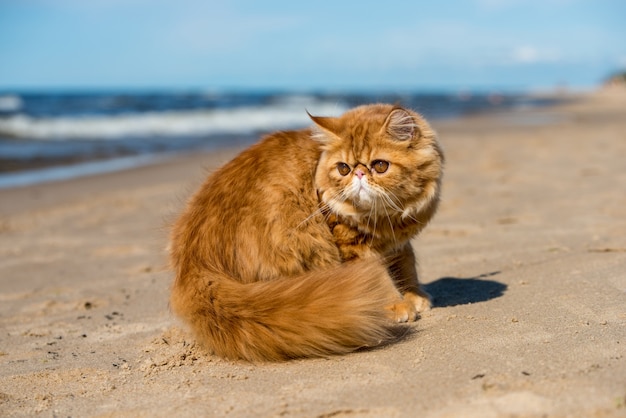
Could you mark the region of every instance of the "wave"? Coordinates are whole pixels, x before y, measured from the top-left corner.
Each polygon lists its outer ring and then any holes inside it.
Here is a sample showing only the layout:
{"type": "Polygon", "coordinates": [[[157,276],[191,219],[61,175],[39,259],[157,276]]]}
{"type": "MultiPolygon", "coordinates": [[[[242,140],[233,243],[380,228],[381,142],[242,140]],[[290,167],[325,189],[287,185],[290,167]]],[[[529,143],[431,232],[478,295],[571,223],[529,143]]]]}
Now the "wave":
{"type": "Polygon", "coordinates": [[[292,97],[273,104],[262,106],[245,106],[227,109],[151,112],[113,115],[44,117],[40,118],[22,114],[17,114],[6,117],[0,117],[0,136],[44,140],[101,139],[116,139],[132,137],[177,136],[197,136],[215,134],[238,134],[273,131],[279,129],[294,129],[309,125],[310,121],[305,110],[315,114],[329,116],[339,115],[346,110],[346,106],[336,102],[310,101],[305,97],[292,97]]]}
{"type": "Polygon", "coordinates": [[[19,96],[15,95],[0,95],[0,112],[13,112],[19,110],[23,105],[23,101],[19,96]]]}

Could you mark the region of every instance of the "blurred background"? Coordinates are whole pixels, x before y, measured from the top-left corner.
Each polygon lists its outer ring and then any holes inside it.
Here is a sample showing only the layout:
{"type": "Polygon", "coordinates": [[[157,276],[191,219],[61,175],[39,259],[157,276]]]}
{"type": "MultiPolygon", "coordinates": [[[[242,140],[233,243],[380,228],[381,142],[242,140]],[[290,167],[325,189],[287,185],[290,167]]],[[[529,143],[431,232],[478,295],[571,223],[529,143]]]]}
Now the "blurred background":
{"type": "Polygon", "coordinates": [[[321,115],[338,115],[351,106],[374,101],[400,102],[432,119],[458,117],[472,113],[524,107],[539,107],[579,92],[623,82],[626,63],[626,0],[569,0],[349,1],[153,0],[0,0],[0,188],[138,165],[174,153],[246,144],[268,130],[298,128],[309,124],[305,111],[321,115]]]}

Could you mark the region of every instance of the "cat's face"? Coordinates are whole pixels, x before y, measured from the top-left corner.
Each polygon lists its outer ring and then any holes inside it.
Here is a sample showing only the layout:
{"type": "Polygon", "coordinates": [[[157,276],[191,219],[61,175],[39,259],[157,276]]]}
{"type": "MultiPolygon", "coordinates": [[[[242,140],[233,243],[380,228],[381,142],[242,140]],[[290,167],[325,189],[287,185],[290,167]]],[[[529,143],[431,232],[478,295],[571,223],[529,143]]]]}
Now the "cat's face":
{"type": "Polygon", "coordinates": [[[323,202],[334,212],[350,217],[388,217],[394,214],[405,216],[414,216],[416,211],[438,199],[443,157],[434,133],[425,120],[415,113],[402,108],[386,105],[370,105],[357,108],[337,118],[311,117],[317,126],[314,136],[322,145],[322,152],[316,174],[316,184],[323,202]]]}

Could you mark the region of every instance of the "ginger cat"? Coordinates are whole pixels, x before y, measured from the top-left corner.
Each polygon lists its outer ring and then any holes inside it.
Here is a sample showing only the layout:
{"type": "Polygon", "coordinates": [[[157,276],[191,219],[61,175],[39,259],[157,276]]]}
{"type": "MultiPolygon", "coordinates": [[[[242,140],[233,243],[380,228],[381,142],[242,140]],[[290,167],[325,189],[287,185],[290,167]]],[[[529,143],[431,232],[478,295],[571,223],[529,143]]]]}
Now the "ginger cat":
{"type": "Polygon", "coordinates": [[[253,361],[271,361],[346,353],[362,347],[375,346],[390,339],[393,322],[415,321],[417,313],[430,307],[429,296],[419,288],[414,254],[409,241],[422,230],[434,214],[438,205],[443,165],[443,155],[432,129],[420,115],[404,108],[385,104],[360,106],[339,117],[311,117],[315,125],[311,129],[273,133],[243,152],[209,177],[191,199],[173,228],[171,238],[171,261],[176,274],[171,296],[171,309],[189,324],[200,342],[220,357],[253,361]]]}

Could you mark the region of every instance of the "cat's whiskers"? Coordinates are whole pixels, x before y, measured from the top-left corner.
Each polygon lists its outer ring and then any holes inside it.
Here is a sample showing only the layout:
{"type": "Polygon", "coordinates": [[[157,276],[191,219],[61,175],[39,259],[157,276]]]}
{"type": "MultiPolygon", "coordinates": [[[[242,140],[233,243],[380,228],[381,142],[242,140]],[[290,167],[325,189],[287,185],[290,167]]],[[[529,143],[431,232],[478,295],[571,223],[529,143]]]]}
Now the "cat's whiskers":
{"type": "Polygon", "coordinates": [[[383,205],[383,208],[385,212],[386,217],[389,223],[390,228],[393,239],[394,244],[394,248],[398,246],[397,240],[395,234],[394,225],[389,214],[387,210],[386,205],[383,205]]]}
{"type": "Polygon", "coordinates": [[[329,199],[329,201],[336,201],[336,203],[341,204],[345,203],[349,198],[349,197],[345,190],[344,189],[340,189],[336,194],[329,199]]]}
{"type": "MultiPolygon", "coordinates": [[[[369,212],[368,216],[367,217],[366,229],[369,231],[370,229],[370,222],[372,218],[372,213],[373,209],[375,211],[374,207],[372,207],[369,212]]],[[[374,201],[374,206],[375,206],[376,201],[374,201]]]]}
{"type": "Polygon", "coordinates": [[[294,229],[298,229],[303,225],[310,221],[310,220],[318,215],[322,214],[325,218],[329,215],[325,213],[326,209],[330,209],[329,208],[327,204],[323,202],[319,202],[318,204],[318,208],[314,211],[312,213],[299,223],[298,223],[294,229]]]}
{"type": "Polygon", "coordinates": [[[408,212],[406,207],[400,203],[400,199],[391,191],[381,187],[384,191],[384,194],[381,194],[383,198],[388,202],[389,206],[401,214],[401,219],[408,219],[418,224],[423,225],[424,223],[416,218],[416,217],[408,212]]]}
{"type": "Polygon", "coordinates": [[[368,231],[369,229],[369,224],[371,219],[373,218],[374,220],[374,225],[371,234],[373,237],[376,236],[377,222],[378,218],[377,209],[377,199],[375,199],[374,198],[372,207],[370,209],[368,220],[368,231]]]}
{"type": "Polygon", "coordinates": [[[403,214],[403,218],[406,219],[408,219],[416,223],[417,224],[421,225],[425,225],[425,223],[421,221],[412,215],[408,214],[403,214]]]}
{"type": "Polygon", "coordinates": [[[377,186],[381,189],[377,191],[379,195],[387,204],[391,208],[400,213],[403,213],[405,209],[403,208],[400,200],[394,193],[387,189],[382,186],[377,186]]]}
{"type": "MultiPolygon", "coordinates": [[[[294,229],[298,229],[305,224],[318,215],[323,215],[324,221],[328,221],[331,214],[331,208],[325,201],[318,202],[318,206],[319,207],[297,225],[294,229]]],[[[341,191],[332,196],[330,200],[335,199],[340,196],[341,192],[341,191]]],[[[345,197],[342,201],[345,201],[345,197]]]]}

